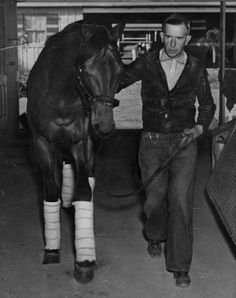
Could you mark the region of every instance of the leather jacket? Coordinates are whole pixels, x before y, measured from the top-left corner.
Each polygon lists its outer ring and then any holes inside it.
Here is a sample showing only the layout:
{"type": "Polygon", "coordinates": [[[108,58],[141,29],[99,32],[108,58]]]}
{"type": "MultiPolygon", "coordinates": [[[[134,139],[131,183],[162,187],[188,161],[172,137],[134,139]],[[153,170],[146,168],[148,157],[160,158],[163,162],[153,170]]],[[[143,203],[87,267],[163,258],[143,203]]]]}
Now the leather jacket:
{"type": "Polygon", "coordinates": [[[205,131],[212,121],[215,111],[215,106],[211,92],[206,70],[203,66],[199,59],[189,54],[183,71],[174,88],[169,91],[168,88],[166,76],[159,59],[159,51],[155,50],[141,56],[130,64],[125,66],[125,70],[121,80],[120,90],[137,81],[141,80],[141,94],[143,106],[142,112],[143,126],[144,130],[153,132],[168,133],[181,132],[186,128],[190,128],[197,124],[202,125],[205,131]],[[195,107],[196,97],[198,100],[198,109],[199,113],[196,122],[195,119],[196,109],[195,107]]]}

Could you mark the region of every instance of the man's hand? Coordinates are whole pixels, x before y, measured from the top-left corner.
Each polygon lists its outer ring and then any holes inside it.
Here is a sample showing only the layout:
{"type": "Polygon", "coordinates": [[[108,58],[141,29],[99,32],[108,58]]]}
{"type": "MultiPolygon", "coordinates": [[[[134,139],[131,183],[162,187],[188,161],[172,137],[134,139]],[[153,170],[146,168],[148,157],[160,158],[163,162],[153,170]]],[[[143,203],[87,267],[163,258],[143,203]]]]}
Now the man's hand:
{"type": "Polygon", "coordinates": [[[182,139],[179,146],[181,148],[189,146],[191,142],[195,141],[203,132],[203,126],[201,125],[195,125],[193,128],[189,129],[185,129],[182,135],[182,139]]]}

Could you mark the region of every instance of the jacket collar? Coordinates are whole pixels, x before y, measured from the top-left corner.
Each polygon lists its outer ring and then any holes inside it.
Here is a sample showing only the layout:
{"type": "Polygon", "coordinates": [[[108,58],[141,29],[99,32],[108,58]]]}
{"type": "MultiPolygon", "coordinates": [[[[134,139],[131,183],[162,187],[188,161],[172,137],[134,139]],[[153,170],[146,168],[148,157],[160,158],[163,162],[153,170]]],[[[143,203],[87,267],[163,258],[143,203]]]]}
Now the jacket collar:
{"type": "Polygon", "coordinates": [[[159,53],[159,58],[160,62],[163,62],[172,60],[172,59],[177,61],[177,62],[181,64],[185,64],[186,63],[187,57],[186,53],[183,50],[181,53],[178,57],[174,58],[169,57],[166,53],[164,49],[165,48],[162,48],[159,53]]]}
{"type": "MultiPolygon", "coordinates": [[[[186,57],[186,61],[185,66],[181,75],[180,76],[180,77],[176,83],[176,84],[173,90],[176,88],[177,88],[186,84],[188,80],[189,76],[189,71],[191,67],[191,58],[189,54],[185,53],[186,57]]],[[[162,78],[162,82],[165,81],[164,85],[161,85],[168,90],[168,86],[166,76],[164,71],[161,65],[160,57],[160,53],[161,52],[157,51],[154,56],[156,63],[159,75],[159,78],[162,78]]]]}

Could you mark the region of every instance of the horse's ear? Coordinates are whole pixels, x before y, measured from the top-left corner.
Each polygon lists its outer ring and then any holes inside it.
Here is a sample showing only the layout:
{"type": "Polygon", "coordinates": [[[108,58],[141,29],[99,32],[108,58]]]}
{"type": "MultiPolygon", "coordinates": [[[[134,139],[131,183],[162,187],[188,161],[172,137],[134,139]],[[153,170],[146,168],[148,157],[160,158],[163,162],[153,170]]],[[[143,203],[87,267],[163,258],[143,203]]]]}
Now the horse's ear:
{"type": "Polygon", "coordinates": [[[125,23],[120,23],[118,24],[112,28],[111,33],[112,37],[116,40],[120,39],[124,30],[125,26],[125,23]]]}
{"type": "Polygon", "coordinates": [[[84,21],[82,25],[82,34],[86,42],[87,41],[88,41],[94,33],[95,29],[95,26],[92,24],[88,22],[84,21]]]}

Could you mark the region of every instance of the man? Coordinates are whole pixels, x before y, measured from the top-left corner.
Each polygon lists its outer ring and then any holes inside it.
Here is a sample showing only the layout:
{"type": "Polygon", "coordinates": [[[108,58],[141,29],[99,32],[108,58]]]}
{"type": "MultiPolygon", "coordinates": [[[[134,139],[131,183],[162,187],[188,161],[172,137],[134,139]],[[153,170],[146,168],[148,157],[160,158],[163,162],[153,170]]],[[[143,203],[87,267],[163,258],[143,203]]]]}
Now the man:
{"type": "Polygon", "coordinates": [[[189,286],[190,282],[189,272],[192,258],[192,247],[193,237],[192,232],[193,210],[193,185],[197,154],[197,138],[205,132],[214,116],[215,108],[205,68],[198,59],[187,53],[183,50],[191,38],[189,34],[190,28],[189,22],[183,15],[173,14],[164,21],[162,31],[160,35],[164,46],[160,51],[156,49],[140,57],[127,66],[121,84],[121,89],[137,81],[142,80],[141,92],[143,107],[142,113],[143,123],[139,154],[139,158],[142,180],[146,181],[153,173],[168,157],[178,144],[181,148],[168,165],[154,181],[145,189],[146,199],[144,206],[144,212],[146,216],[144,231],[148,241],[148,252],[152,257],[161,255],[162,249],[161,242],[166,242],[166,264],[167,270],[174,273],[176,286],[185,287],[189,286]],[[197,120],[195,120],[195,103],[197,97],[199,106],[197,120]]]}

